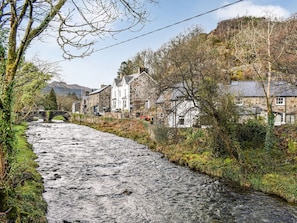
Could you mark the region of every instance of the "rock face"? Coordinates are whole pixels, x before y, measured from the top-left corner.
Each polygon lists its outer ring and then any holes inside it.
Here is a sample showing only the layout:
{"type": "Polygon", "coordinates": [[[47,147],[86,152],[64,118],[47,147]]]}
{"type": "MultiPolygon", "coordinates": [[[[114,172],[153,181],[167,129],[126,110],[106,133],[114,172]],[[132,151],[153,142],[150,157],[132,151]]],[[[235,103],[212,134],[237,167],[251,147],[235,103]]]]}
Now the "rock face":
{"type": "Polygon", "coordinates": [[[93,90],[90,88],[86,87],[75,84],[68,84],[64,82],[60,82],[56,81],[49,83],[42,91],[45,93],[49,93],[52,87],[57,95],[62,95],[75,94],[79,97],[85,93],[86,92],[90,92],[93,90]]]}

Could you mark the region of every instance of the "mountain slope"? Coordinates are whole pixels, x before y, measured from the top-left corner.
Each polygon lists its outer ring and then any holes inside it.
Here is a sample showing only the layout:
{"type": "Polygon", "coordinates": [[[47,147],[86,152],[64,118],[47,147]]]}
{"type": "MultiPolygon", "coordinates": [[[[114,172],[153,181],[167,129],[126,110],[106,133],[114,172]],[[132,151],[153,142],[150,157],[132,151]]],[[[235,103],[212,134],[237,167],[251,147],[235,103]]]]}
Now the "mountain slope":
{"type": "Polygon", "coordinates": [[[75,94],[79,97],[81,97],[86,91],[91,92],[92,89],[87,87],[82,86],[75,84],[68,84],[64,82],[60,82],[56,81],[50,83],[41,91],[46,94],[48,94],[50,91],[52,87],[57,95],[62,95],[75,94]]]}

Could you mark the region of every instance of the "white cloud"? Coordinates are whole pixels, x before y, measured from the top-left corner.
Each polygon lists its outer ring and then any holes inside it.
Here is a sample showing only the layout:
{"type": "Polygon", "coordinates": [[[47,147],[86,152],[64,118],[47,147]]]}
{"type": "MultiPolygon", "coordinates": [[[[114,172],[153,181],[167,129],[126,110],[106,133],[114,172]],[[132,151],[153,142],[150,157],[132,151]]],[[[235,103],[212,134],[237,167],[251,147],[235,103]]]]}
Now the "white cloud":
{"type": "Polygon", "coordinates": [[[282,19],[290,16],[290,13],[282,7],[274,5],[258,5],[254,3],[251,1],[244,1],[235,5],[219,10],[216,15],[219,20],[223,20],[238,17],[246,16],[263,17],[270,17],[282,19]]]}

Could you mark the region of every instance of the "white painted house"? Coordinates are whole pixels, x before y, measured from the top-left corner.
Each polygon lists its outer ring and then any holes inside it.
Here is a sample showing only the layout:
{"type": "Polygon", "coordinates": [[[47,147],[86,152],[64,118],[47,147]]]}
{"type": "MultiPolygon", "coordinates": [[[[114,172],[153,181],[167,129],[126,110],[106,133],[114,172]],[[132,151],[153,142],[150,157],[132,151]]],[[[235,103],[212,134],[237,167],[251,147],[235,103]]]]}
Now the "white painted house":
{"type": "Polygon", "coordinates": [[[164,121],[163,125],[164,124],[170,128],[187,128],[195,126],[197,124],[197,120],[199,116],[199,110],[194,104],[193,100],[188,100],[183,92],[182,88],[175,88],[168,92],[164,92],[158,99],[156,103],[158,106],[157,117],[157,121],[160,123],[164,121]]]}
{"type": "Polygon", "coordinates": [[[155,99],[155,93],[154,86],[155,82],[151,76],[147,73],[146,69],[139,69],[138,73],[130,75],[119,75],[119,77],[115,78],[112,85],[111,100],[111,111],[116,112],[114,111],[120,112],[118,111],[129,112],[134,112],[145,109],[149,109],[154,103],[155,99]]]}

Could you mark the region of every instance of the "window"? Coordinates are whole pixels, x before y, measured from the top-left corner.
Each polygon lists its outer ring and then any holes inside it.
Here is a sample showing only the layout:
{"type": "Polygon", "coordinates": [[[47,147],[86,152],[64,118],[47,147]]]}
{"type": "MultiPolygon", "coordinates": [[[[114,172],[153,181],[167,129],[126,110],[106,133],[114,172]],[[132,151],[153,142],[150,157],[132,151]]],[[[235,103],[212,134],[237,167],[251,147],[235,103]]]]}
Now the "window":
{"type": "Polygon", "coordinates": [[[184,116],[179,116],[179,119],[178,124],[180,125],[184,125],[184,116]]]}
{"type": "Polygon", "coordinates": [[[236,97],[235,100],[235,104],[238,105],[243,105],[243,101],[241,97],[236,97]]]}
{"type": "Polygon", "coordinates": [[[117,108],[116,107],[116,101],[114,100],[113,99],[112,104],[113,109],[117,108]]]}
{"type": "Polygon", "coordinates": [[[150,104],[148,100],[146,100],[145,103],[145,109],[149,109],[150,108],[150,104]]]}
{"type": "Polygon", "coordinates": [[[127,106],[126,100],[123,100],[123,107],[124,109],[128,107],[127,106]]]}
{"type": "Polygon", "coordinates": [[[285,113],[281,113],[281,123],[285,123],[285,113]]]}
{"type": "Polygon", "coordinates": [[[283,97],[276,97],[275,100],[276,105],[285,105],[285,98],[283,97]]]}

